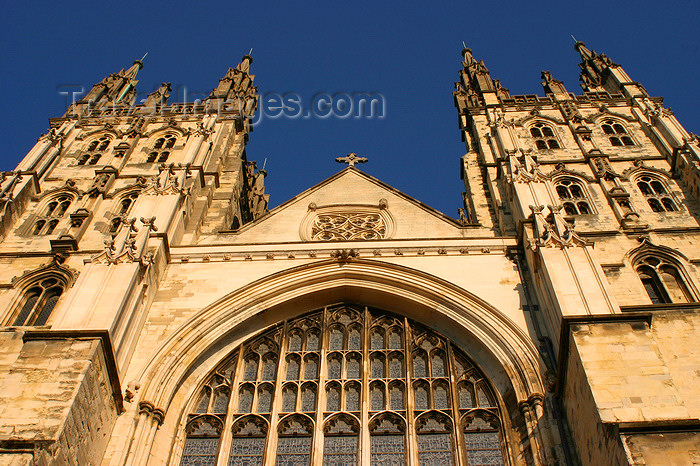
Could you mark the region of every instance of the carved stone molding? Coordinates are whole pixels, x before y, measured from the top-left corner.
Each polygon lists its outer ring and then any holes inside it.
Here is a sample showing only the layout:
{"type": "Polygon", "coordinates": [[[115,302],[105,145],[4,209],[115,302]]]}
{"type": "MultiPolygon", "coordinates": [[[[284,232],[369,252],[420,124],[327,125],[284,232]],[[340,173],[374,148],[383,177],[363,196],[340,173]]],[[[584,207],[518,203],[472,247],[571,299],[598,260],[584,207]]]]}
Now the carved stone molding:
{"type": "Polygon", "coordinates": [[[305,241],[347,241],[388,239],[392,237],[395,229],[395,224],[385,201],[380,203],[376,206],[364,205],[311,206],[300,226],[300,238],[305,241]]]}

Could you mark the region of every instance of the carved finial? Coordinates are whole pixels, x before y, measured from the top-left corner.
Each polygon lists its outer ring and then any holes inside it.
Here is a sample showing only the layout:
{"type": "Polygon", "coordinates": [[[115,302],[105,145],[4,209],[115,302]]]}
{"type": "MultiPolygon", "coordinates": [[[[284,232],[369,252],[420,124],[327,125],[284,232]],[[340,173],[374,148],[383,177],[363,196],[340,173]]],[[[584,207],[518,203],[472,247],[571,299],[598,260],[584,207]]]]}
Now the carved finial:
{"type": "Polygon", "coordinates": [[[338,157],[334,160],[339,163],[346,163],[350,166],[355,166],[356,163],[365,163],[369,161],[366,157],[362,157],[356,156],[358,155],[354,153],[350,153],[345,157],[338,157]]]}

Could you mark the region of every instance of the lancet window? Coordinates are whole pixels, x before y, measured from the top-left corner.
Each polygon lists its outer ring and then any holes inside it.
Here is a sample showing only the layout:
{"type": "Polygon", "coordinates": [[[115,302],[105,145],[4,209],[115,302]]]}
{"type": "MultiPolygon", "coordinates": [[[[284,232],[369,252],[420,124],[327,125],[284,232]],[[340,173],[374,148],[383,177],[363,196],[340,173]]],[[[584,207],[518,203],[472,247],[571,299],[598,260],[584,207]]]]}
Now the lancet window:
{"type": "Polygon", "coordinates": [[[637,274],[638,274],[646,292],[653,304],[674,303],[685,303],[695,301],[678,266],[662,257],[652,256],[647,256],[637,262],[636,267],[637,274]]]}
{"type": "Polygon", "coordinates": [[[637,186],[642,194],[644,195],[651,209],[655,212],[671,212],[679,210],[671,195],[667,186],[658,178],[648,175],[644,175],[637,178],[637,186]]]}
{"type": "Polygon", "coordinates": [[[505,464],[502,418],[489,383],[464,353],[447,339],[422,325],[388,313],[355,305],[334,305],[282,323],[245,342],[206,380],[183,422],[185,440],[180,461],[182,465],[343,464],[505,464]],[[234,426],[230,432],[223,432],[224,426],[234,426]]]}
{"type": "Polygon", "coordinates": [[[561,147],[557,139],[551,126],[544,123],[536,123],[530,127],[530,133],[535,142],[537,149],[541,150],[552,149],[557,149],[561,147]]]}
{"type": "Polygon", "coordinates": [[[115,217],[110,221],[109,226],[109,233],[117,233],[122,222],[122,218],[128,214],[132,207],[139,193],[137,192],[131,192],[121,197],[117,202],[115,206],[116,208],[115,217]]]}
{"type": "Polygon", "coordinates": [[[583,215],[592,213],[589,200],[586,195],[583,187],[579,181],[571,178],[558,179],[555,183],[555,189],[560,200],[567,215],[583,215]]]}
{"type": "Polygon", "coordinates": [[[98,139],[92,141],[86,148],[85,152],[82,153],[78,159],[78,165],[96,165],[99,161],[101,157],[108,148],[111,140],[108,136],[103,136],[98,139]]]}
{"type": "Polygon", "coordinates": [[[155,142],[147,158],[147,162],[152,163],[154,162],[163,163],[167,161],[172,149],[175,145],[176,141],[175,135],[169,134],[158,138],[155,142]]]}
{"type": "Polygon", "coordinates": [[[22,326],[34,325],[37,326],[45,325],[64,290],[65,284],[60,280],[54,277],[46,277],[27,287],[20,302],[17,313],[11,325],[22,326]]]}
{"type": "Polygon", "coordinates": [[[602,130],[609,138],[611,145],[616,146],[635,146],[634,142],[623,125],[619,122],[611,119],[607,120],[604,120],[601,126],[602,130]]]}
{"type": "Polygon", "coordinates": [[[73,199],[71,195],[63,194],[52,199],[41,208],[37,217],[34,221],[32,227],[31,234],[36,235],[48,235],[53,234],[61,219],[66,213],[73,199]]]}

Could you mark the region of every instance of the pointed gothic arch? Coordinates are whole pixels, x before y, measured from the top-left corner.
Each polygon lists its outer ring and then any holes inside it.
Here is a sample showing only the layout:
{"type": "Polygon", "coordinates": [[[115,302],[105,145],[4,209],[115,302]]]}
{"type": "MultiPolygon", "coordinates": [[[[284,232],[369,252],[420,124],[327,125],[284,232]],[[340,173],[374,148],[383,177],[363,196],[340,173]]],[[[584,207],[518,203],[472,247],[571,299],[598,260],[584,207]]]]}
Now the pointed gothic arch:
{"type": "Polygon", "coordinates": [[[9,312],[2,320],[9,325],[44,325],[50,317],[61,295],[75,283],[78,272],[62,264],[63,259],[57,255],[49,262],[33,270],[27,271],[20,276],[12,278],[12,285],[17,291],[12,303],[8,306],[9,312]]]}
{"type": "Polygon", "coordinates": [[[700,301],[700,291],[688,270],[689,260],[681,252],[669,247],[661,245],[655,245],[645,238],[640,246],[628,252],[625,257],[626,262],[631,266],[636,273],[644,290],[653,304],[692,302],[700,301]]]}
{"type": "MultiPolygon", "coordinates": [[[[138,378],[144,385],[139,394],[142,400],[163,410],[170,421],[165,423],[170,428],[177,425],[183,414],[184,406],[172,404],[173,399],[191,399],[198,388],[197,380],[218,364],[231,350],[269,326],[260,327],[261,323],[289,319],[308,311],[335,302],[355,302],[401,314],[436,329],[458,345],[477,356],[477,361],[484,373],[488,374],[506,413],[503,422],[510,423],[510,417],[519,418],[521,407],[540,399],[544,390],[537,351],[520,328],[492,306],[463,289],[429,274],[405,267],[373,260],[357,260],[340,265],[337,261],[331,260],[297,267],[266,277],[228,295],[199,312],[180,327],[156,352],[138,378]],[[192,354],[200,355],[193,361],[192,354]]],[[[515,451],[520,447],[509,443],[518,441],[514,438],[507,441],[510,451],[515,451]]],[[[134,445],[148,440],[134,438],[134,445]]],[[[529,425],[522,423],[520,428],[531,429],[529,425]]],[[[542,435],[533,431],[524,435],[542,435]]],[[[172,445],[158,447],[172,449],[172,445]]]]}

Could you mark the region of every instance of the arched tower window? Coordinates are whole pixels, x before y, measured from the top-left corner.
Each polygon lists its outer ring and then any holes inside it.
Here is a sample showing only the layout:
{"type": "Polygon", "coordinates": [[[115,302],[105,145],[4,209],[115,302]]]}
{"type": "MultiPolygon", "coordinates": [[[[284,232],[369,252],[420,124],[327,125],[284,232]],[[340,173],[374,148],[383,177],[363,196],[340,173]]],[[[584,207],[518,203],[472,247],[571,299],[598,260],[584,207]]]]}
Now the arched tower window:
{"type": "Polygon", "coordinates": [[[111,139],[107,136],[103,136],[97,139],[96,139],[89,143],[82,154],[78,157],[78,165],[96,165],[111,143],[111,139]]]}
{"type": "Polygon", "coordinates": [[[561,146],[556,137],[552,127],[544,123],[539,122],[531,126],[529,130],[531,135],[535,141],[536,146],[538,150],[555,149],[559,149],[561,146]]]}
{"type": "Polygon", "coordinates": [[[555,189],[560,200],[567,215],[583,215],[592,213],[591,205],[585,193],[583,186],[578,180],[571,178],[564,178],[555,181],[555,189]]]}
{"type": "Polygon", "coordinates": [[[31,234],[36,235],[48,235],[53,234],[61,218],[65,215],[73,200],[72,196],[67,194],[63,194],[53,198],[47,203],[39,209],[39,214],[35,219],[31,230],[31,234]]]}
{"type": "Polygon", "coordinates": [[[263,464],[270,461],[282,464],[359,464],[368,460],[372,463],[407,464],[412,457],[426,464],[456,464],[466,457],[474,464],[505,464],[502,417],[489,383],[464,353],[446,338],[419,324],[381,311],[353,305],[334,305],[282,323],[243,343],[210,378],[193,401],[185,424],[186,436],[182,464],[263,464]],[[216,409],[216,393],[232,393],[227,409],[216,409]],[[221,435],[216,425],[233,425],[232,436],[221,435]],[[208,428],[201,427],[208,418],[208,428]]]}
{"type": "Polygon", "coordinates": [[[26,326],[33,325],[38,326],[45,325],[65,288],[65,283],[55,277],[46,277],[27,287],[20,302],[18,311],[11,325],[22,326],[26,326]]]}
{"type": "Polygon", "coordinates": [[[122,222],[122,218],[128,214],[139,194],[138,192],[131,192],[116,200],[114,211],[116,215],[109,223],[108,232],[112,234],[117,233],[122,222]]]}
{"type": "Polygon", "coordinates": [[[154,162],[163,163],[167,161],[172,149],[176,143],[176,136],[172,134],[167,134],[157,139],[147,157],[147,162],[152,163],[154,162]]]}
{"type": "Polygon", "coordinates": [[[648,256],[636,262],[636,271],[639,276],[646,291],[653,304],[672,303],[685,303],[695,301],[678,266],[665,258],[656,256],[648,256]]]}
{"type": "Polygon", "coordinates": [[[649,175],[643,175],[637,178],[636,183],[640,191],[645,197],[651,209],[655,212],[673,212],[679,210],[666,184],[659,178],[649,175]]]}
{"type": "Polygon", "coordinates": [[[634,142],[623,125],[623,124],[615,120],[607,119],[602,122],[601,127],[603,131],[609,138],[611,145],[616,146],[635,146],[634,142]]]}

